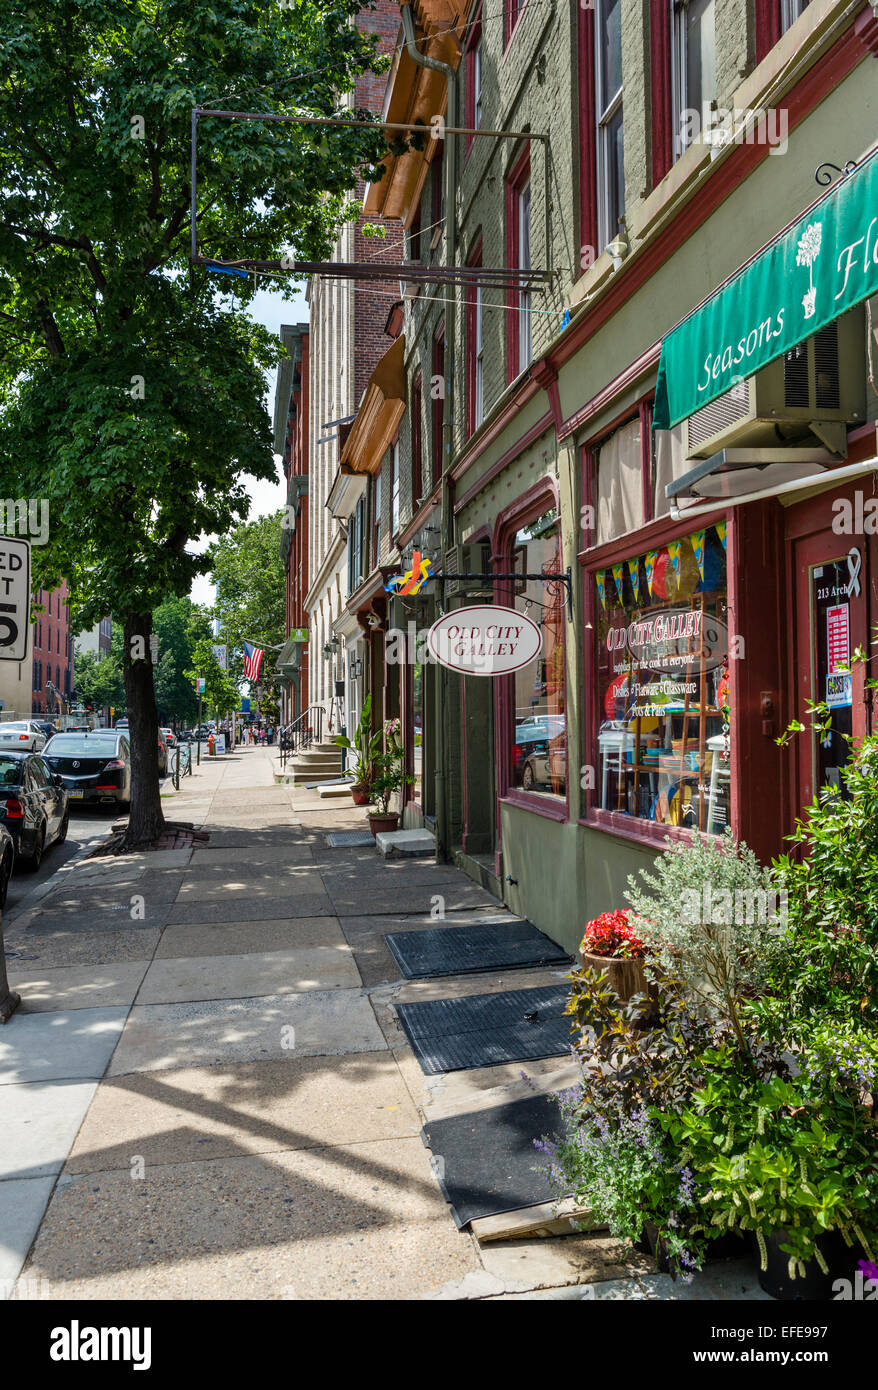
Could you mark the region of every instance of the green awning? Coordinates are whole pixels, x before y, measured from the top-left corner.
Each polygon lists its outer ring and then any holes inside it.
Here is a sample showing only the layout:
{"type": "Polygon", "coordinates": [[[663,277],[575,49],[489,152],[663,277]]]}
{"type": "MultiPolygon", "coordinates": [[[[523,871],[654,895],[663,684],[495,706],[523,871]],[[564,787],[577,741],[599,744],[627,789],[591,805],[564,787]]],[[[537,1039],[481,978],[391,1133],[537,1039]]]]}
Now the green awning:
{"type": "Polygon", "coordinates": [[[654,429],[669,429],[878,290],[878,148],[793,224],[662,340],[653,421],[654,429]]]}

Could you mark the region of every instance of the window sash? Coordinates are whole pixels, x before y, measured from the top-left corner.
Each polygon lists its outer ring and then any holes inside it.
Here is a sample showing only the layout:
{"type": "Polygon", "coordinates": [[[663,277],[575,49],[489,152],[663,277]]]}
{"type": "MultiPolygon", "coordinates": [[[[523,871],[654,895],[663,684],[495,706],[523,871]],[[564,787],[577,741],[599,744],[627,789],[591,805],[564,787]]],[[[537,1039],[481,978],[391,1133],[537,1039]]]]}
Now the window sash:
{"type": "MultiPolygon", "coordinates": [[[[518,222],[517,236],[518,240],[518,269],[531,270],[531,188],[529,179],[519,190],[517,200],[518,222]]],[[[529,291],[521,290],[519,298],[519,318],[518,339],[519,357],[518,370],[522,372],[532,361],[532,330],[531,297],[529,291]]]]}
{"type": "MultiPolygon", "coordinates": [[[[617,144],[624,146],[623,91],[621,83],[610,91],[606,45],[604,41],[610,9],[610,0],[600,0],[596,21],[595,67],[597,199],[598,227],[600,243],[596,250],[600,251],[617,235],[619,219],[624,212],[624,170],[618,169],[617,144]]],[[[618,64],[621,77],[621,53],[618,64]]]]}
{"type": "Polygon", "coordinates": [[[690,142],[682,119],[683,111],[694,109],[697,101],[699,124],[704,121],[704,109],[716,97],[716,49],[715,0],[704,0],[703,6],[696,20],[690,23],[690,10],[695,10],[702,0],[672,0],[672,87],[675,116],[674,142],[675,158],[680,158],[690,142]],[[694,58],[692,35],[696,26],[702,51],[705,22],[711,27],[710,64],[700,73],[700,89],[697,93],[691,90],[690,60],[694,58]]]}

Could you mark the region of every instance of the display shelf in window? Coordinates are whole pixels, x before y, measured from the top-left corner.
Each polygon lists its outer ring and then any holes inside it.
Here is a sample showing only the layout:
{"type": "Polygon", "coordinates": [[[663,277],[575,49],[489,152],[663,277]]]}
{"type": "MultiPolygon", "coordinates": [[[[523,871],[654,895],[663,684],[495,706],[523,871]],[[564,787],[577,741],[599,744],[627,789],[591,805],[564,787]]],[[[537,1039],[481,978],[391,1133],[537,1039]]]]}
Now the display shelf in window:
{"type": "Polygon", "coordinates": [[[667,545],[616,563],[595,574],[597,627],[596,679],[597,807],[604,810],[671,827],[719,834],[730,822],[730,738],[729,659],[725,524],[721,523],[674,540],[667,545]]]}

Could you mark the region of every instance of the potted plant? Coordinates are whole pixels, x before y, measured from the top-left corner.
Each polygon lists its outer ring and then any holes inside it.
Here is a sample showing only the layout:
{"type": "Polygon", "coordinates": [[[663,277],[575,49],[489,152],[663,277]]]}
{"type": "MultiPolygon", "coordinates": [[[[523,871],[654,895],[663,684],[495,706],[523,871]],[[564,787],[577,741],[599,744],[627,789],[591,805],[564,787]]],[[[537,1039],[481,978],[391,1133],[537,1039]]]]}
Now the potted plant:
{"type": "Polygon", "coordinates": [[[356,805],[368,805],[370,798],[370,783],[374,761],[381,747],[382,735],[380,730],[374,733],[371,729],[371,709],[372,701],[371,693],[366,696],[352,742],[346,735],[337,735],[334,740],[337,745],[353,753],[352,766],[355,781],[351,788],[351,795],[356,805]]]}
{"type": "Polygon", "coordinates": [[[579,951],[582,968],[605,973],[610,986],[624,1004],[635,995],[647,993],[649,987],[643,964],[644,948],[641,940],[632,929],[628,913],[624,909],[604,913],[587,923],[579,951]]]}
{"type": "Polygon", "coordinates": [[[377,755],[374,761],[370,783],[370,803],[377,808],[369,813],[369,825],[373,836],[390,831],[394,831],[398,828],[399,812],[390,812],[389,805],[391,797],[414,779],[405,774],[401,754],[394,751],[377,755]]]}

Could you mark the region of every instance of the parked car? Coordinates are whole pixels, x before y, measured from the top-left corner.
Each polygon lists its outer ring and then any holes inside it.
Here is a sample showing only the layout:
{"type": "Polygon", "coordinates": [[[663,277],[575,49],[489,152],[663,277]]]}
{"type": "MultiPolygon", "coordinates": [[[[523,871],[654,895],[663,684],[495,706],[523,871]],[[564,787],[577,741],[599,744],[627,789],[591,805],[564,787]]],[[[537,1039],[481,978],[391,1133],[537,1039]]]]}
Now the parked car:
{"type": "Polygon", "coordinates": [[[0,822],[0,912],[5,906],[9,882],[14,865],[15,855],[13,839],[8,830],[0,822]]]}
{"type": "Polygon", "coordinates": [[[564,787],[566,780],[566,732],[562,732],[548,742],[546,746],[530,753],[524,762],[522,769],[522,788],[527,791],[539,787],[548,787],[556,791],[564,787]]]}
{"type": "Polygon", "coordinates": [[[160,777],[164,777],[168,775],[169,755],[169,746],[165,738],[163,730],[159,730],[157,747],[158,751],[158,759],[159,773],[160,777]]]}
{"type": "Polygon", "coordinates": [[[20,751],[36,752],[42,749],[47,742],[47,738],[40,724],[33,720],[13,721],[0,724],[0,752],[13,747],[20,751]]]}
{"type": "Polygon", "coordinates": [[[127,731],[114,730],[77,734],[67,733],[56,735],[47,745],[43,756],[53,771],[59,774],[71,801],[90,803],[115,803],[121,808],[127,808],[130,803],[131,787],[131,767],[130,748],[127,731]]]}
{"type": "Polygon", "coordinates": [[[57,725],[50,721],[35,720],[35,722],[45,735],[47,740],[60,731],[57,725]]]}
{"type": "Polygon", "coordinates": [[[164,736],[168,747],[172,748],[176,746],[177,740],[177,736],[174,731],[169,728],[161,728],[160,733],[164,736]]]}
{"type": "Polygon", "coordinates": [[[61,779],[40,755],[15,751],[0,751],[0,820],[12,838],[17,862],[35,871],[40,867],[44,850],[56,842],[61,843],[66,839],[69,820],[68,796],[61,779]]]}

